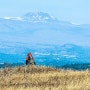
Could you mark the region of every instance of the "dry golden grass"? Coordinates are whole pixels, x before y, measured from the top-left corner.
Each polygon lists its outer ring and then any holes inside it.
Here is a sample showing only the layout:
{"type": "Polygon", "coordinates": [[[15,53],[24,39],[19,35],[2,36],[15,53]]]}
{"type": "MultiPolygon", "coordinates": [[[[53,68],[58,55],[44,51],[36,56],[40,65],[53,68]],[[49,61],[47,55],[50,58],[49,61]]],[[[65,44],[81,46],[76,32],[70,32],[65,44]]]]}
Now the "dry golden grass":
{"type": "Polygon", "coordinates": [[[0,90],[90,90],[90,70],[80,71],[66,70],[60,69],[56,69],[47,67],[33,66],[23,66],[25,67],[9,68],[5,68],[4,70],[0,70],[0,90]]]}

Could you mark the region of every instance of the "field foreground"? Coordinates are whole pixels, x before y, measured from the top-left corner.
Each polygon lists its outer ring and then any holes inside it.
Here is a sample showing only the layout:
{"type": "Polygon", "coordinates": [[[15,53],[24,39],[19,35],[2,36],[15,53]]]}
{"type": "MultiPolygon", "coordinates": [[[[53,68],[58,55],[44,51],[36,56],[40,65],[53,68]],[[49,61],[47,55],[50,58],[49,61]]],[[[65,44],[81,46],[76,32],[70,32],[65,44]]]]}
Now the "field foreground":
{"type": "Polygon", "coordinates": [[[90,90],[90,70],[80,71],[66,70],[60,69],[56,69],[48,67],[34,66],[25,66],[21,67],[11,68],[6,68],[2,70],[0,70],[0,90],[90,90]]]}

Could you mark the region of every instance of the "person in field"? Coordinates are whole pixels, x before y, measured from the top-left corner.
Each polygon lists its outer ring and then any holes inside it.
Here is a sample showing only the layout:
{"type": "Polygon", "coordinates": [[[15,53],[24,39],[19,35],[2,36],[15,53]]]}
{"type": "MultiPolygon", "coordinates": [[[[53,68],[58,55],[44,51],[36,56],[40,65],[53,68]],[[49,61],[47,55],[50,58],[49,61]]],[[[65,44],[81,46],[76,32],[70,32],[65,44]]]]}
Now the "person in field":
{"type": "Polygon", "coordinates": [[[36,65],[36,64],[33,57],[31,52],[30,51],[27,55],[26,60],[26,65],[36,65]]]}

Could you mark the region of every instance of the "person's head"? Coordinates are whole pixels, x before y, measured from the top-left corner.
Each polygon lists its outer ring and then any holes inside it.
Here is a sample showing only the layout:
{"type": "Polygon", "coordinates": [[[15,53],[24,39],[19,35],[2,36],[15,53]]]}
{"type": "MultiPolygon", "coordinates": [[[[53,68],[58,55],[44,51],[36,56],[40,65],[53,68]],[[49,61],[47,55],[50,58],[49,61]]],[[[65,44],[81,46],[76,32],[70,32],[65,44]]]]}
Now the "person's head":
{"type": "Polygon", "coordinates": [[[27,56],[32,56],[31,52],[29,52],[27,56]]]}

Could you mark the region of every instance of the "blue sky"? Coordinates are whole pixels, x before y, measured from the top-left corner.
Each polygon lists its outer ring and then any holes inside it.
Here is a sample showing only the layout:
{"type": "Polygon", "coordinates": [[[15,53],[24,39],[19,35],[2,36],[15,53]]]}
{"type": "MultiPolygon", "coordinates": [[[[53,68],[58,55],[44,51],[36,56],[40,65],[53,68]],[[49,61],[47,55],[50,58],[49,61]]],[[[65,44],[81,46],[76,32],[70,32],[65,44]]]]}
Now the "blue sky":
{"type": "Polygon", "coordinates": [[[56,17],[60,20],[67,21],[77,24],[90,24],[90,0],[0,0],[0,17],[10,16],[14,17],[17,16],[22,16],[27,13],[30,12],[36,12],[40,11],[49,13],[51,15],[56,17]]]}

